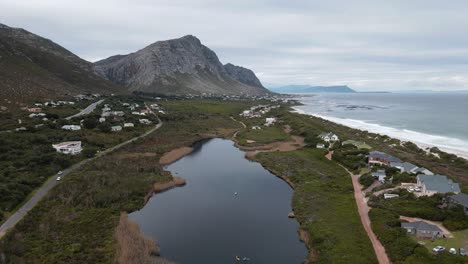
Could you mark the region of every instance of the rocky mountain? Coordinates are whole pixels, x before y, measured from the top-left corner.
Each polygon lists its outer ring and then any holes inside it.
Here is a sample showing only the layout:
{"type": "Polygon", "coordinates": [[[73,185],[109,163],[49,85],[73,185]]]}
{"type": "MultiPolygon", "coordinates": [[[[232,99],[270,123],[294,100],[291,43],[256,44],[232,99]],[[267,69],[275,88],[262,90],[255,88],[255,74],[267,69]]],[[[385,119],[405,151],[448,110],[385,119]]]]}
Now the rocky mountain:
{"type": "Polygon", "coordinates": [[[113,56],[95,63],[95,70],[113,82],[126,87],[131,91],[155,94],[199,94],[203,93],[222,94],[245,94],[256,95],[272,93],[264,88],[253,72],[247,69],[229,64],[224,66],[213,51],[201,44],[200,40],[193,36],[189,35],[178,39],[156,42],[134,53],[122,55],[113,56]]]}
{"type": "Polygon", "coordinates": [[[287,85],[289,86],[276,87],[270,89],[272,90],[279,93],[334,93],[355,93],[356,91],[352,89],[345,85],[341,86],[321,86],[299,85],[287,85]]]}
{"type": "Polygon", "coordinates": [[[1,100],[0,104],[5,103],[2,101],[21,102],[52,98],[56,98],[83,93],[97,93],[106,94],[126,91],[121,87],[117,86],[105,79],[95,72],[93,64],[80,58],[64,48],[50,40],[46,39],[22,29],[9,27],[0,23],[0,96],[1,100]]]}

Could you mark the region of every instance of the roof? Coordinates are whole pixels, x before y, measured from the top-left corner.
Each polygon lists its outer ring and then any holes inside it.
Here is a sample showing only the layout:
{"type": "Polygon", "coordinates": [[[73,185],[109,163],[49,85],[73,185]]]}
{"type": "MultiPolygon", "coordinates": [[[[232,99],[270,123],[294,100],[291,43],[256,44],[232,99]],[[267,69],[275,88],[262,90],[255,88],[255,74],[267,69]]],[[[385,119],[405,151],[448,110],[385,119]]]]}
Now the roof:
{"type": "Polygon", "coordinates": [[[417,168],[412,171],[413,173],[417,173],[420,172],[425,174],[432,173],[431,171],[423,167],[419,167],[417,168]]]}
{"type": "Polygon", "coordinates": [[[443,175],[423,175],[421,174],[417,176],[417,179],[423,183],[424,183],[426,190],[432,191],[436,191],[440,193],[445,193],[454,192],[459,193],[460,191],[460,187],[458,183],[454,183],[454,182],[443,175]]]}
{"type": "Polygon", "coordinates": [[[334,133],[330,132],[323,132],[318,136],[322,138],[327,137],[331,137],[336,136],[334,133]]]}
{"type": "Polygon", "coordinates": [[[384,159],[389,161],[390,162],[402,162],[401,160],[395,157],[383,152],[377,151],[372,151],[369,153],[369,157],[372,158],[384,159]]]}
{"type": "Polygon", "coordinates": [[[416,169],[420,167],[408,162],[392,162],[391,165],[392,167],[396,167],[404,169],[402,170],[404,171],[408,171],[408,172],[416,169]]]}
{"type": "Polygon", "coordinates": [[[404,228],[413,228],[417,230],[424,230],[442,232],[442,230],[438,227],[435,225],[429,224],[423,221],[415,221],[417,222],[403,223],[402,222],[401,227],[404,228]]]}
{"type": "Polygon", "coordinates": [[[372,176],[375,177],[382,176],[386,176],[386,174],[385,170],[377,170],[377,171],[372,173],[372,176]]]}
{"type": "Polygon", "coordinates": [[[453,195],[449,197],[452,200],[464,206],[464,207],[468,207],[468,195],[463,193],[458,193],[460,194],[453,195]]]}

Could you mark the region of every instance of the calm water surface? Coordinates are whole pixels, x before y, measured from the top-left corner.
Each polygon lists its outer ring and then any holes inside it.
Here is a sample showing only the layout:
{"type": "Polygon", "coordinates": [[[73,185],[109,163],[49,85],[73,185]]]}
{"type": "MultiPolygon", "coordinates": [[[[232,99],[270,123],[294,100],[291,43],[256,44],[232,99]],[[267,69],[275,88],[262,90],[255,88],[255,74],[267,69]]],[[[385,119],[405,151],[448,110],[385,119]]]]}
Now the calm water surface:
{"type": "Polygon", "coordinates": [[[292,189],[284,182],[266,170],[259,164],[246,160],[243,152],[234,147],[231,141],[219,139],[213,139],[196,145],[194,152],[166,168],[174,175],[181,176],[187,180],[187,185],[158,194],[152,198],[142,210],[132,213],[129,217],[138,223],[145,234],[153,238],[160,244],[162,256],[178,263],[236,263],[235,256],[247,257],[251,259],[248,263],[301,263],[308,254],[304,244],[300,242],[297,234],[298,224],[296,220],[287,218],[287,214],[291,211],[292,189]]]}

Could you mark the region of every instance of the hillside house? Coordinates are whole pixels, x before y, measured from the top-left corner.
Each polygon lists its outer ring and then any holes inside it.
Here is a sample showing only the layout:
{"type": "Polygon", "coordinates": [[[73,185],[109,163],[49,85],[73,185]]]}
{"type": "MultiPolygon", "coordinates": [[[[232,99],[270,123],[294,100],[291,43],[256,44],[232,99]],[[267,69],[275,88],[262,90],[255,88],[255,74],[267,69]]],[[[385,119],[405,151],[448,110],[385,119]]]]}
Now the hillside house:
{"type": "Polygon", "coordinates": [[[42,112],[42,108],[38,107],[31,107],[33,108],[28,108],[27,111],[31,113],[38,113],[42,112]]]}
{"type": "Polygon", "coordinates": [[[134,124],[132,123],[124,123],[124,128],[129,128],[134,127],[134,124]]]}
{"type": "Polygon", "coordinates": [[[324,132],[322,133],[318,136],[318,137],[322,139],[323,141],[328,142],[332,142],[339,141],[339,137],[333,133],[331,132],[324,132]]]}
{"type": "Polygon", "coordinates": [[[69,142],[64,142],[56,144],[52,144],[52,147],[58,152],[65,154],[69,154],[73,155],[78,154],[82,151],[81,142],[82,141],[67,141],[69,142]]]}
{"type": "Polygon", "coordinates": [[[370,166],[375,165],[382,165],[391,166],[389,165],[393,162],[402,162],[401,160],[386,153],[378,151],[371,151],[368,156],[368,163],[370,166]]]}
{"type": "Polygon", "coordinates": [[[414,171],[419,168],[419,167],[411,163],[407,162],[391,162],[390,165],[392,167],[399,169],[401,173],[405,172],[412,173],[412,171],[414,171]]]}
{"type": "Polygon", "coordinates": [[[81,127],[77,125],[66,125],[62,126],[63,131],[64,130],[75,131],[81,130],[81,127]]]}
{"type": "Polygon", "coordinates": [[[440,228],[435,225],[430,224],[423,221],[415,221],[417,222],[403,223],[401,225],[402,228],[406,229],[408,234],[413,235],[420,238],[427,238],[432,239],[445,237],[443,232],[440,228]]]}
{"type": "Polygon", "coordinates": [[[118,125],[114,126],[112,126],[111,129],[112,132],[118,132],[122,130],[122,126],[118,125]]]}
{"type": "Polygon", "coordinates": [[[277,119],[273,117],[271,118],[266,118],[265,120],[265,124],[263,125],[267,126],[271,126],[275,124],[277,120],[277,119]]]}
{"type": "Polygon", "coordinates": [[[431,196],[437,193],[450,193],[452,192],[456,194],[460,193],[460,188],[459,184],[454,182],[443,175],[424,175],[422,174],[417,176],[417,184],[421,189],[421,194],[424,195],[431,196]]]}
{"type": "Polygon", "coordinates": [[[461,205],[464,209],[465,215],[468,215],[468,195],[463,193],[458,193],[460,194],[453,195],[448,197],[449,204],[454,205],[454,204],[459,205],[461,205]]]}
{"type": "Polygon", "coordinates": [[[150,120],[146,119],[139,119],[139,121],[141,124],[145,124],[148,125],[152,123],[150,120]]]}

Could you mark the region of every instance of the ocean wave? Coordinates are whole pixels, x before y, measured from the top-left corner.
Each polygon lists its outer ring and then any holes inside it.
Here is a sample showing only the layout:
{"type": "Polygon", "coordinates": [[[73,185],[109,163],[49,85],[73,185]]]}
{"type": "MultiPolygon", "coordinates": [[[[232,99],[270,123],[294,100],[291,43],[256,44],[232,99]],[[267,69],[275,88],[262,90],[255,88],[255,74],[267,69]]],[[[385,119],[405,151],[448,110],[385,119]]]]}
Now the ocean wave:
{"type": "Polygon", "coordinates": [[[307,112],[294,106],[295,112],[302,114],[311,115],[336,123],[353,128],[374,133],[385,135],[405,141],[410,141],[418,145],[423,148],[432,147],[437,147],[442,150],[468,159],[468,141],[438,135],[434,135],[405,129],[400,129],[381,125],[367,121],[334,117],[324,115],[315,113],[307,112]]]}

